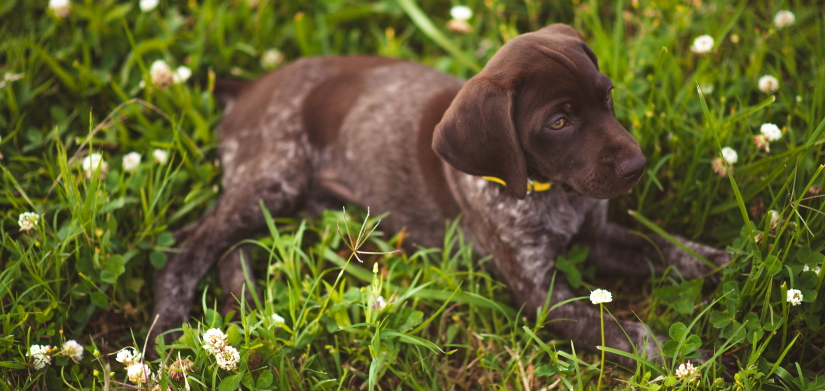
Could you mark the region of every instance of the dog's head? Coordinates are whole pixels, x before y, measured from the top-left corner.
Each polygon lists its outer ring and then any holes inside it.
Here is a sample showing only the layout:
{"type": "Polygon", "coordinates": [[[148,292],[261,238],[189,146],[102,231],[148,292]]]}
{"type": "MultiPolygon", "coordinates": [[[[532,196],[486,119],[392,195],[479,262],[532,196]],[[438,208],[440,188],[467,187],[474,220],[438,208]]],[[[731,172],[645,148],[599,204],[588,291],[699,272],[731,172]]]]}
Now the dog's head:
{"type": "Polygon", "coordinates": [[[567,191],[595,198],[611,198],[627,192],[639,179],[644,171],[646,160],[638,144],[614,116],[610,79],[599,71],[596,57],[577,32],[567,25],[555,24],[537,31],[516,37],[501,48],[480,73],[466,82],[435,129],[433,148],[442,159],[460,171],[473,175],[497,177],[505,181],[509,192],[520,199],[526,197],[527,179],[557,184],[567,191]]]}

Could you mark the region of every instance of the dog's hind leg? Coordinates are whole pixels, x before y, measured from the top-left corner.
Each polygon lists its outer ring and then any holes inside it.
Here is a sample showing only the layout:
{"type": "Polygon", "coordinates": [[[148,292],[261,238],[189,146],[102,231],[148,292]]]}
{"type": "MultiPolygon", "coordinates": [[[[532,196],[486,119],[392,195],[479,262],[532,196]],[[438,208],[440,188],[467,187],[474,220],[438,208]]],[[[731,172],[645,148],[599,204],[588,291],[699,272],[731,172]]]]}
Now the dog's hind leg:
{"type": "Polygon", "coordinates": [[[178,327],[188,319],[189,308],[192,304],[197,283],[214,263],[233,245],[241,240],[265,229],[266,223],[260,207],[261,203],[275,215],[291,214],[299,205],[308,185],[309,179],[301,168],[309,163],[304,159],[293,159],[284,163],[290,169],[278,171],[278,167],[272,167],[272,171],[261,170],[254,178],[248,173],[244,181],[236,181],[234,186],[226,189],[212,209],[198,221],[181,252],[171,257],[166,266],[155,273],[154,281],[155,313],[159,318],[150,336],[152,343],[157,335],[171,328],[178,327]]]}
{"type": "Polygon", "coordinates": [[[232,311],[239,309],[241,305],[242,296],[244,296],[244,305],[248,308],[255,305],[253,296],[257,294],[255,286],[247,284],[247,279],[254,282],[254,277],[252,273],[250,258],[251,251],[255,246],[254,244],[244,243],[219,260],[216,266],[218,270],[218,278],[224,293],[223,301],[220,307],[220,314],[225,315],[232,311]]]}

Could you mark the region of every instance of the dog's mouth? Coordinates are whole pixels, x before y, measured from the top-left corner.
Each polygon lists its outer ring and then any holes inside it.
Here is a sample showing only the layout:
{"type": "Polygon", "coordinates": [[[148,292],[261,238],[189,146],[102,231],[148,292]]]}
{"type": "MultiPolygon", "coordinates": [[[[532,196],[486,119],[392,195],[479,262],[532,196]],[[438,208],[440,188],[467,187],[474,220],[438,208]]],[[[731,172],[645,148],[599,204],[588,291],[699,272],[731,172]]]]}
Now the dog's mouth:
{"type": "Polygon", "coordinates": [[[559,188],[566,194],[572,196],[582,196],[599,199],[606,199],[613,198],[628,193],[640,180],[642,174],[636,173],[629,175],[622,176],[617,173],[613,172],[606,173],[595,170],[582,175],[574,175],[570,177],[562,178],[546,175],[534,174],[530,176],[533,180],[552,183],[559,188]]]}
{"type": "Polygon", "coordinates": [[[564,190],[566,194],[572,195],[583,196],[599,199],[610,199],[625,194],[631,190],[635,184],[639,181],[640,177],[636,176],[632,178],[622,178],[618,176],[606,179],[601,177],[596,173],[591,173],[586,178],[578,182],[573,182],[573,185],[563,182],[559,182],[560,187],[564,190]]]}

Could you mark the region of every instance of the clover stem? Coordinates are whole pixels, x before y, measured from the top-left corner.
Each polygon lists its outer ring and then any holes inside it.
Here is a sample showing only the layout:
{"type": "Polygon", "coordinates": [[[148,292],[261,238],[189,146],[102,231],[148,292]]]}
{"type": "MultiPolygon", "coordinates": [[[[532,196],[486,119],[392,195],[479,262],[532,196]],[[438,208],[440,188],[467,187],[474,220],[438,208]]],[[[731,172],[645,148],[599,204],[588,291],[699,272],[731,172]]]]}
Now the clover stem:
{"type": "MultiPolygon", "coordinates": [[[[603,348],[605,345],[604,320],[604,304],[600,303],[600,322],[601,340],[601,344],[603,348]]],[[[605,361],[605,351],[601,348],[601,363],[599,377],[597,385],[597,390],[601,390],[601,384],[604,371],[605,361]]]]}

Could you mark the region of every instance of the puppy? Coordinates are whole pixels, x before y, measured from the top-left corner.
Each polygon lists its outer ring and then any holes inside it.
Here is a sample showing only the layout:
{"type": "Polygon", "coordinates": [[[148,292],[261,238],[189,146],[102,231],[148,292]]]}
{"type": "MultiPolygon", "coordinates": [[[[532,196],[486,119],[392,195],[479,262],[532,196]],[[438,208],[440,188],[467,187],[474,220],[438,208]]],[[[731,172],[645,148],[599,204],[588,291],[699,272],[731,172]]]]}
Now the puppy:
{"type": "MultiPolygon", "coordinates": [[[[433,248],[443,244],[445,221],[463,215],[462,226],[479,257],[492,255],[491,272],[511,289],[516,304],[532,315],[545,304],[556,258],[576,243],[590,248],[588,261],[604,274],[643,275],[649,273],[648,259],[660,270],[672,264],[688,279],[709,271],[705,265],[663,239],[653,236],[656,247],[628,230],[606,222],[607,199],[627,193],[644,173],[646,160],[637,143],[614,117],[611,80],[599,71],[597,59],[580,35],[569,26],[557,24],[518,37],[504,45],[479,74],[465,82],[420,64],[389,58],[352,56],[303,58],[252,83],[233,83],[217,94],[225,103],[225,116],[218,128],[223,169],[223,193],[204,217],[175,234],[186,244],[155,277],[155,312],[160,316],[154,334],[185,323],[198,280],[235,243],[266,229],[259,201],[277,217],[353,202],[377,212],[392,212],[381,224],[390,232],[406,228],[413,242],[433,248]]],[[[566,320],[548,323],[551,330],[589,350],[600,344],[599,313],[594,305],[578,300],[555,309],[549,316],[566,320]]],[[[613,321],[605,322],[607,346],[630,352],[634,344],[649,357],[658,354],[653,336],[640,322],[620,322],[630,341],[613,321]]],[[[239,296],[243,279],[238,259],[221,263],[220,275],[226,290],[239,296]]],[[[719,265],[729,259],[726,253],[683,240],[686,246],[719,265]]],[[[578,296],[558,278],[551,304],[578,296]]],[[[631,361],[615,356],[620,363],[631,366],[631,361]]]]}

